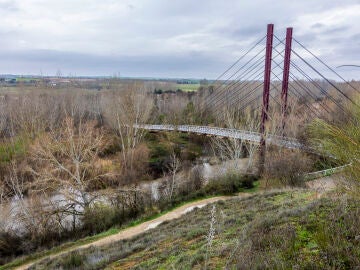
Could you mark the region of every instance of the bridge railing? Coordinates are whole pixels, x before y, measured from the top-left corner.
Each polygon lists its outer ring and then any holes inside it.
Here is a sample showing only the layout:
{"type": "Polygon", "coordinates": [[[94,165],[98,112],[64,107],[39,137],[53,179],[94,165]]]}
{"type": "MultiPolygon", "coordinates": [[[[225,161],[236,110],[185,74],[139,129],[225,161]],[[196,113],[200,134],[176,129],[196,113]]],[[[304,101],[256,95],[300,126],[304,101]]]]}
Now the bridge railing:
{"type": "MultiPolygon", "coordinates": [[[[168,131],[174,131],[189,132],[201,134],[211,135],[232,138],[247,140],[253,142],[259,143],[262,135],[258,132],[243,130],[225,128],[205,126],[187,125],[158,125],[140,124],[138,125],[133,125],[137,128],[141,128],[149,130],[168,131]]],[[[297,139],[293,138],[277,136],[278,135],[267,135],[266,138],[267,142],[289,148],[302,148],[303,146],[297,139]]]]}

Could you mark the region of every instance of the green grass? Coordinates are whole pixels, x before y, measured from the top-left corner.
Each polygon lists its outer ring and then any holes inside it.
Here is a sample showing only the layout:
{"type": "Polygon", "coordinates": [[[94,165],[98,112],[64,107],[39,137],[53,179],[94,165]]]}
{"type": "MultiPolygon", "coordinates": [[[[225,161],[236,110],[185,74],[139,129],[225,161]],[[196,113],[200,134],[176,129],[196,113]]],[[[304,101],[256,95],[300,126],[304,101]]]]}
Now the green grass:
{"type": "Polygon", "coordinates": [[[16,158],[17,157],[22,156],[26,153],[28,146],[28,139],[24,136],[19,136],[15,137],[10,140],[4,141],[0,143],[0,163],[7,163],[16,158]]]}
{"type": "MultiPolygon", "coordinates": [[[[216,197],[216,195],[211,196],[201,196],[190,199],[176,204],[159,213],[148,216],[143,216],[139,218],[129,222],[121,227],[114,227],[106,231],[99,234],[93,236],[89,236],[79,240],[73,242],[69,242],[61,245],[52,249],[40,252],[35,253],[31,255],[19,258],[5,265],[0,266],[0,270],[4,270],[11,269],[18,266],[46,257],[50,255],[60,253],[60,252],[73,249],[73,248],[88,244],[109,236],[116,234],[125,229],[133,227],[140,224],[157,218],[169,212],[186,204],[202,200],[204,199],[216,197]]],[[[257,188],[257,184],[255,188],[247,190],[250,192],[254,192],[257,188]]]]}
{"type": "Polygon", "coordinates": [[[177,88],[183,90],[181,91],[190,92],[197,91],[199,89],[200,85],[201,84],[177,84],[176,86],[177,88]]]}
{"type": "MultiPolygon", "coordinates": [[[[360,262],[360,245],[359,241],[360,229],[358,225],[360,221],[360,215],[359,202],[348,198],[325,198],[317,199],[313,191],[303,190],[294,190],[290,191],[278,191],[261,194],[255,194],[251,197],[242,199],[236,198],[215,203],[216,211],[215,234],[211,250],[207,252],[207,242],[206,238],[210,225],[210,217],[211,205],[195,210],[180,218],[160,225],[154,229],[131,239],[119,241],[110,245],[82,250],[75,256],[81,256],[84,263],[83,269],[202,269],[205,263],[206,253],[208,252],[208,269],[223,269],[226,265],[230,269],[304,269],[354,269],[360,262]],[[96,265],[91,264],[91,259],[95,256],[100,258],[96,265]]],[[[70,261],[74,254],[68,254],[52,260],[47,260],[37,265],[35,269],[51,269],[55,266],[61,266],[63,261],[70,261]]]]}

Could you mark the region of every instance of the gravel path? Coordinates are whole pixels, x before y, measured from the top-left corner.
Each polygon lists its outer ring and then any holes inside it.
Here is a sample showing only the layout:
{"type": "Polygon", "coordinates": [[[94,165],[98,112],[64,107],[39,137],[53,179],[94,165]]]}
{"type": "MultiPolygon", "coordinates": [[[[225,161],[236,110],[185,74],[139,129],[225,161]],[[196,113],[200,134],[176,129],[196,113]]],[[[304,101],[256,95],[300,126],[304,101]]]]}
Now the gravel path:
{"type": "MultiPolygon", "coordinates": [[[[94,242],[80,246],[73,247],[65,250],[58,253],[53,254],[47,257],[48,259],[52,259],[66,253],[76,250],[83,249],[87,248],[91,246],[102,246],[114,242],[125,239],[131,238],[156,227],[165,221],[169,221],[180,217],[196,208],[201,208],[207,205],[221,200],[225,200],[230,199],[236,196],[220,196],[197,201],[189,203],[175,209],[157,218],[123,230],[116,234],[109,236],[103,238],[94,242]]],[[[31,262],[20,266],[14,269],[23,270],[27,269],[36,263],[44,259],[43,257],[39,259],[31,262]]],[[[246,197],[251,195],[247,193],[240,193],[237,197],[246,197]]]]}
{"type": "MultiPolygon", "coordinates": [[[[94,242],[80,246],[73,247],[52,255],[48,256],[47,258],[51,259],[72,251],[87,248],[91,246],[95,246],[96,247],[101,246],[124,239],[128,239],[145,232],[156,227],[165,221],[169,221],[180,217],[196,208],[201,208],[209,204],[222,200],[227,200],[236,197],[235,196],[219,196],[190,203],[186,204],[171,211],[157,218],[123,230],[116,234],[109,236],[103,238],[94,242]]],[[[332,189],[336,188],[336,182],[333,175],[329,177],[326,177],[307,182],[307,187],[316,190],[320,196],[325,192],[332,189]]],[[[44,259],[43,257],[39,259],[15,268],[17,270],[24,270],[30,267],[34,264],[44,259]]],[[[245,197],[250,196],[250,193],[240,193],[237,197],[245,197]]]]}

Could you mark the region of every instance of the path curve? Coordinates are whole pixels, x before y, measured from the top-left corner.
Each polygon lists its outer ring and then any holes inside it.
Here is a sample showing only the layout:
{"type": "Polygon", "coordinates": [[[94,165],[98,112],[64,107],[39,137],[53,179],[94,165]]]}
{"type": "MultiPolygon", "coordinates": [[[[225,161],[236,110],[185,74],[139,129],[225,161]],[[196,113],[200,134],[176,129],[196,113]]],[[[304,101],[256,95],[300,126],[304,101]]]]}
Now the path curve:
{"type": "MultiPolygon", "coordinates": [[[[19,270],[25,270],[27,269],[36,263],[41,261],[47,258],[52,259],[69,252],[77,250],[85,249],[92,246],[97,247],[112,243],[118,241],[131,238],[135,236],[157,227],[157,226],[166,221],[176,219],[189,212],[196,208],[201,208],[207,205],[218,201],[231,199],[234,198],[244,198],[252,195],[249,193],[240,193],[235,196],[219,196],[188,203],[173,210],[157,218],[123,230],[116,234],[108,236],[85,245],[73,247],[51,255],[41,258],[20,266],[13,268],[19,270]]],[[[306,185],[309,188],[317,191],[321,188],[321,195],[325,192],[335,188],[336,184],[333,177],[324,177],[316,180],[308,181],[306,185]]]]}
{"type": "Polygon", "coordinates": [[[172,220],[176,219],[189,212],[196,208],[201,208],[209,204],[222,200],[227,200],[233,198],[243,198],[252,195],[248,193],[240,193],[235,196],[222,196],[205,199],[189,203],[179,207],[157,218],[123,230],[116,234],[109,236],[103,238],[98,240],[91,243],[80,246],[73,247],[60,252],[41,258],[20,266],[13,268],[19,270],[23,270],[27,269],[36,263],[41,261],[47,258],[52,259],[59,256],[72,251],[84,249],[93,246],[97,247],[112,243],[124,239],[128,239],[145,232],[148,230],[155,228],[163,222],[172,220]]]}

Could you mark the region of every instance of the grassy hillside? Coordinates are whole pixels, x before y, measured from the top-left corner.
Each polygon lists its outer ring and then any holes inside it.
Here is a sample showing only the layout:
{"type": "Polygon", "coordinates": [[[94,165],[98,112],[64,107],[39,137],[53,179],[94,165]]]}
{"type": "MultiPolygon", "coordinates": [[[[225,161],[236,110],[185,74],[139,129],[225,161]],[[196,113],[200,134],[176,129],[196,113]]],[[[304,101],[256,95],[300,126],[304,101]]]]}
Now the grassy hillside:
{"type": "Polygon", "coordinates": [[[359,203],[345,197],[317,199],[315,192],[305,190],[279,191],[264,194],[259,194],[243,199],[234,199],[207,206],[201,209],[197,209],[179,219],[159,225],[156,229],[128,240],[122,241],[98,248],[91,248],[73,253],[35,265],[32,269],[100,269],[205,269],[223,269],[226,265],[230,269],[305,269],[351,269],[360,264],[360,218],[359,203]]]}

